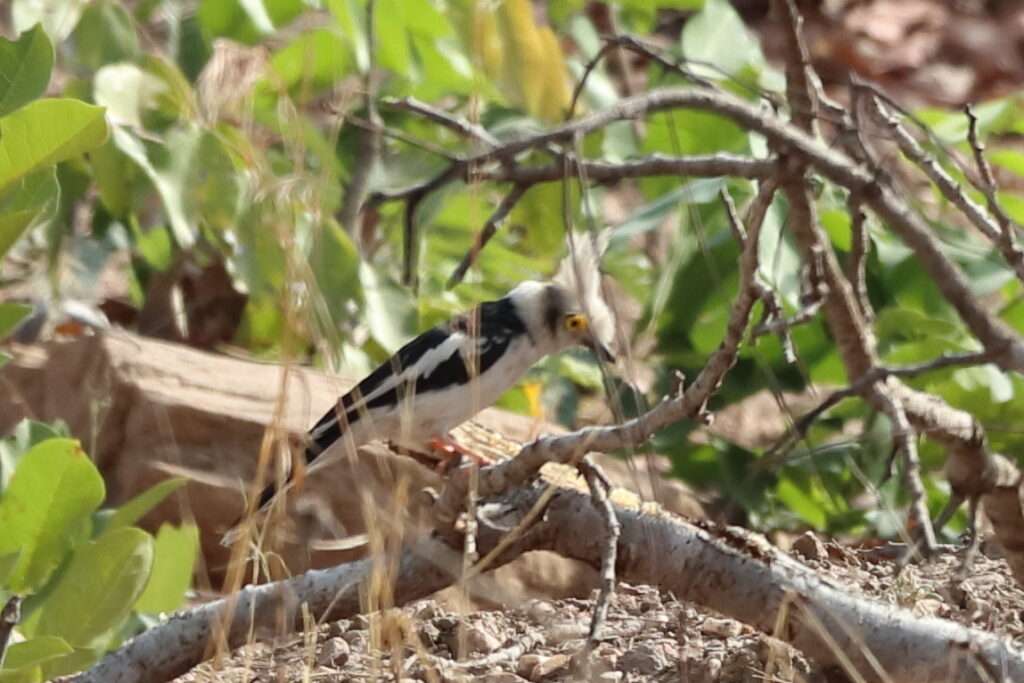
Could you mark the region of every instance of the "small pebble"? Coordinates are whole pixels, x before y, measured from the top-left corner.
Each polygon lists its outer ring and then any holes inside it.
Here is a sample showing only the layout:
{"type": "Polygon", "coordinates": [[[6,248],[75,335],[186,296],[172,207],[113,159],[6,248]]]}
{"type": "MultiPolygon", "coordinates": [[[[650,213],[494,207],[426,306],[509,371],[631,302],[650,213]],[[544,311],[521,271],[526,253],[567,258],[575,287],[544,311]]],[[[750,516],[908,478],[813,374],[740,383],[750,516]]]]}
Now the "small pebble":
{"type": "Polygon", "coordinates": [[[648,644],[642,643],[622,655],[618,661],[618,666],[622,671],[650,676],[656,673],[665,667],[667,663],[659,651],[648,644]]]}
{"type": "Polygon", "coordinates": [[[535,653],[521,655],[517,663],[517,673],[521,676],[529,678],[535,668],[543,658],[543,656],[535,653]]]}
{"type": "Polygon", "coordinates": [[[827,550],[822,542],[814,533],[808,531],[803,534],[793,541],[791,548],[795,552],[810,560],[822,560],[826,559],[828,555],[827,550]]]}
{"type": "Polygon", "coordinates": [[[529,678],[532,681],[539,681],[556,672],[568,666],[571,661],[571,656],[567,654],[557,654],[548,657],[544,657],[533,669],[529,678]]]}
{"type": "Polygon", "coordinates": [[[493,652],[499,648],[502,644],[498,637],[486,629],[479,626],[474,626],[466,629],[465,641],[468,652],[474,654],[485,654],[493,652]]]}
{"type": "Polygon", "coordinates": [[[320,665],[341,668],[348,662],[351,652],[351,647],[347,641],[339,637],[334,637],[324,643],[317,661],[320,665]]]}
{"type": "Polygon", "coordinates": [[[719,619],[712,617],[708,617],[702,623],[700,629],[702,634],[722,638],[736,637],[742,633],[742,625],[740,622],[728,619],[719,619]]]}

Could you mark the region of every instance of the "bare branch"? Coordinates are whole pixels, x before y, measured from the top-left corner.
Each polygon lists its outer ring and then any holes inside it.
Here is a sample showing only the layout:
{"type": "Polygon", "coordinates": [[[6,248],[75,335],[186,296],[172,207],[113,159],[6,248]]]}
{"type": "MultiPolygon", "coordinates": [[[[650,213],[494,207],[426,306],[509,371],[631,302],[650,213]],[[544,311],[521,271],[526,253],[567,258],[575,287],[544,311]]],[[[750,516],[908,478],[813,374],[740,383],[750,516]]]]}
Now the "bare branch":
{"type": "Polygon", "coordinates": [[[856,300],[865,323],[871,325],[874,319],[874,311],[868,293],[866,279],[866,265],[870,243],[866,221],[866,216],[857,197],[851,196],[848,206],[851,219],[851,251],[847,271],[847,279],[852,283],[856,300]]]}
{"type": "MultiPolygon", "coordinates": [[[[774,182],[768,181],[763,184],[747,211],[747,239],[741,256],[740,273],[740,292],[733,305],[723,342],[691,385],[675,396],[666,399],[646,413],[619,425],[588,427],[568,434],[542,437],[524,446],[515,457],[483,468],[479,473],[479,497],[490,497],[527,482],[548,462],[575,463],[588,451],[611,452],[622,448],[635,447],[650,438],[657,431],[677,421],[705,415],[707,402],[733,364],[754,303],[757,297],[754,284],[758,261],[758,244],[762,224],[776,187],[774,182]]],[[[449,524],[457,518],[465,493],[467,480],[465,468],[460,468],[449,478],[434,507],[434,515],[441,523],[449,524]]]]}
{"type": "Polygon", "coordinates": [[[864,394],[871,386],[890,377],[909,378],[937,370],[955,367],[970,367],[991,362],[993,356],[988,351],[975,353],[957,354],[941,356],[931,361],[893,368],[882,366],[876,366],[868,372],[862,375],[850,386],[832,392],[814,408],[795,422],[790,433],[778,444],[769,449],[766,458],[782,449],[784,444],[804,437],[812,424],[826,412],[845,399],[864,394]]]}
{"type": "Polygon", "coordinates": [[[894,443],[894,450],[902,454],[904,463],[903,474],[904,486],[911,497],[909,515],[915,540],[915,549],[922,546],[926,556],[931,556],[936,546],[936,539],[927,507],[926,494],[921,477],[920,464],[916,440],[916,434],[911,426],[901,401],[895,397],[895,392],[889,392],[885,387],[880,387],[875,391],[884,411],[890,421],[894,443]]]}
{"type": "Polygon", "coordinates": [[[480,142],[489,147],[498,147],[502,143],[483,127],[451,114],[439,108],[410,96],[401,98],[384,98],[381,103],[392,108],[417,114],[425,118],[449,129],[464,137],[480,142]]]}
{"type": "Polygon", "coordinates": [[[498,206],[485,223],[483,227],[477,235],[472,246],[452,274],[446,285],[449,290],[461,282],[470,268],[475,262],[479,254],[496,232],[500,225],[526,192],[529,187],[524,185],[515,185],[512,189],[501,201],[498,206]]]}
{"type": "Polygon", "coordinates": [[[1005,248],[1010,250],[1021,258],[1020,251],[1016,246],[1016,239],[1015,232],[1020,228],[1006,213],[996,197],[997,187],[991,167],[984,153],[984,146],[978,135],[978,120],[970,104],[963,107],[969,123],[968,132],[968,141],[973,153],[981,180],[980,188],[986,199],[989,210],[999,224],[1005,248]]]}
{"type": "Polygon", "coordinates": [[[874,98],[865,98],[870,112],[881,124],[886,126],[902,152],[937,186],[942,193],[970,222],[977,229],[998,248],[1019,279],[1024,283],[1024,252],[1014,248],[1014,244],[1006,240],[1004,232],[986,211],[969,197],[965,193],[962,188],[932,156],[928,154],[914,138],[893,115],[883,109],[878,100],[874,98]]]}
{"type": "MultiPolygon", "coordinates": [[[[1018,334],[984,307],[974,296],[964,274],[943,252],[929,226],[886,184],[879,182],[877,173],[855,163],[836,149],[824,146],[820,141],[774,115],[729,94],[702,88],[664,88],[621,100],[607,109],[456,162],[436,177],[399,193],[411,202],[455,179],[466,177],[468,169],[496,161],[508,161],[526,150],[546,147],[550,143],[572,140],[576,134],[584,135],[615,122],[670,109],[687,108],[718,113],[753,131],[760,133],[776,148],[803,159],[829,180],[861,194],[866,205],[871,207],[915,252],[922,265],[974,335],[988,348],[998,350],[999,356],[995,360],[1003,369],[1024,371],[1024,342],[1018,334]]],[[[393,194],[372,196],[373,203],[397,197],[393,194]]],[[[406,256],[406,273],[410,272],[412,255],[406,256]]],[[[412,231],[406,222],[407,237],[412,231]]]]}
{"type": "Polygon", "coordinates": [[[594,506],[600,513],[604,526],[600,571],[600,588],[595,604],[586,646],[587,654],[596,646],[598,637],[606,619],[609,600],[614,590],[616,582],[616,567],[617,548],[621,531],[614,507],[608,497],[613,486],[598,466],[587,456],[580,461],[580,469],[583,474],[589,488],[594,506]]]}

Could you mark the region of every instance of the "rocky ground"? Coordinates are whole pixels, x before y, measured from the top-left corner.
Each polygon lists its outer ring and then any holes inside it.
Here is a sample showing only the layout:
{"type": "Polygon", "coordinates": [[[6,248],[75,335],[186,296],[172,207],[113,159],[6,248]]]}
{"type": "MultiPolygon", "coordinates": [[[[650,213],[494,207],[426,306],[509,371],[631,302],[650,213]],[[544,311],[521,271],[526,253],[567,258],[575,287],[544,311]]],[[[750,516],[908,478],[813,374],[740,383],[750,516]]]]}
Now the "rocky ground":
{"type": "MultiPolygon", "coordinates": [[[[611,601],[606,628],[590,662],[590,674],[580,669],[574,656],[584,644],[593,600],[535,600],[504,610],[456,614],[430,599],[399,609],[324,625],[273,645],[260,643],[245,647],[216,662],[208,662],[182,678],[179,682],[240,681],[481,681],[492,683],[575,680],[613,681],[686,681],[690,683],[835,682],[848,680],[842,672],[818,668],[785,643],[731,619],[721,617],[644,586],[620,585],[611,601]]],[[[963,554],[949,551],[926,563],[911,566],[899,572],[886,549],[853,550],[806,535],[795,542],[793,553],[821,575],[875,600],[998,633],[1024,647],[1024,592],[1014,581],[1005,562],[982,555],[974,563],[968,579],[958,578],[963,554]]]]}

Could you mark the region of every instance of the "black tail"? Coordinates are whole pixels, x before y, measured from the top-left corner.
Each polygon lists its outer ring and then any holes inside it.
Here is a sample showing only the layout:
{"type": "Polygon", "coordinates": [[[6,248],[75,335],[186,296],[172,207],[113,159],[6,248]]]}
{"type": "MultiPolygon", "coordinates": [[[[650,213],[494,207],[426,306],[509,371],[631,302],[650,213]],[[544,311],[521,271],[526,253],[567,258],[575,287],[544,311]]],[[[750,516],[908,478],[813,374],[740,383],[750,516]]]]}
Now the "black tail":
{"type": "MultiPolygon", "coordinates": [[[[342,436],[342,431],[338,418],[336,408],[332,407],[316,424],[308,433],[309,442],[304,452],[305,462],[307,466],[311,465],[316,459],[342,436]]],[[[280,488],[276,481],[272,480],[260,493],[258,509],[262,510],[269,506],[277,494],[280,488]]],[[[289,467],[285,484],[290,484],[294,478],[294,468],[289,467]]]]}

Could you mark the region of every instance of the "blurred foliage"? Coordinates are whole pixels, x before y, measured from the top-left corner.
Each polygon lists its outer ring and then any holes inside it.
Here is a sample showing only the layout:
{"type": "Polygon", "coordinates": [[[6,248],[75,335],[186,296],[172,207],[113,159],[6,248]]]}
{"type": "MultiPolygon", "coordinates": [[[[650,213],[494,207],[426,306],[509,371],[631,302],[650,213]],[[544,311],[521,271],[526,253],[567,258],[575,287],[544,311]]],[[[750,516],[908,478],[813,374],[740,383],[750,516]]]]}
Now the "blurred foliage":
{"type": "MultiPolygon", "coordinates": [[[[209,292],[184,285],[182,272],[223,270],[239,310],[205,345],[234,344],[257,356],[314,362],[349,376],[360,375],[415,333],[479,301],[498,296],[524,278],[551,275],[568,221],[585,230],[604,223],[599,213],[621,188],[538,185],[529,190],[463,283],[449,291],[444,284],[507,189],[494,183],[453,183],[426,197],[413,217],[420,237],[414,259],[420,288],[415,293],[398,284],[403,252],[403,205],[384,202],[359,225],[340,225],[337,217],[371,117],[362,96],[372,63],[379,97],[416,97],[477,123],[502,140],[562,121],[573,88],[607,32],[583,0],[551,0],[545,14],[528,0],[376,0],[373,39],[367,33],[367,0],[259,0],[141,1],[11,0],[17,40],[0,42],[0,248],[28,261],[43,253],[53,298],[94,290],[100,273],[125,249],[132,257],[124,275],[142,331],[164,334],[173,322],[145,330],[141,320],[160,305],[192,324],[209,292]]],[[[754,194],[747,180],[656,178],[635,181],[626,217],[618,221],[605,267],[638,314],[629,339],[643,353],[633,361],[653,379],[640,397],[622,380],[606,379],[589,355],[573,353],[546,360],[500,403],[577,426],[588,400],[606,389],[627,415],[666,392],[678,370],[693,378],[720,341],[737,284],[737,252],[717,195],[724,188],[741,204],[754,194]]],[[[905,499],[895,478],[876,491],[890,447],[888,424],[856,401],[847,401],[828,413],[779,467],[764,464],[764,452],[684,424],[667,429],[652,448],[671,457],[674,475],[717,492],[738,516],[762,528],[812,527],[833,533],[894,535],[905,499]]],[[[778,91],[783,81],[727,0],[625,0],[607,4],[610,27],[659,40],[669,58],[689,58],[698,73],[753,101],[760,89],[778,91]]],[[[977,347],[910,252],[871,217],[868,274],[880,351],[886,363],[906,363],[977,347]]],[[[787,411],[788,392],[818,391],[847,381],[826,326],[816,320],[793,331],[794,363],[773,336],[746,346],[711,407],[717,410],[770,391],[787,411]]],[[[766,153],[764,140],[713,114],[679,111],[654,115],[642,125],[618,122],[581,140],[584,155],[613,162],[649,154],[766,153]]],[[[973,413],[985,425],[995,449],[1016,455],[1024,444],[1022,380],[987,367],[934,372],[911,383],[973,413]]],[[[389,132],[369,181],[371,193],[402,189],[440,172],[448,156],[472,153],[475,145],[446,128],[382,105],[379,112],[389,132]]],[[[970,275],[973,288],[1006,322],[1024,333],[1024,292],[991,246],[949,221],[939,195],[921,204],[948,254],[970,275]]],[[[787,207],[781,198],[771,207],[762,239],[761,280],[776,290],[788,315],[799,310],[803,275],[786,226],[787,207]]],[[[999,141],[1024,134],[1022,99],[1014,95],[976,107],[985,136],[999,141]]],[[[842,259],[852,247],[845,192],[823,182],[817,198],[825,229],[842,259]]],[[[605,108],[621,98],[621,63],[601,62],[586,82],[577,112],[605,108]]],[[[1024,154],[995,145],[990,159],[1010,179],[1002,198],[1010,215],[1024,221],[1024,154]]],[[[962,112],[919,111],[938,141],[965,151],[966,123],[962,112]]],[[[923,435],[922,452],[933,513],[945,498],[941,451],[923,435]]],[[[631,60],[648,87],[686,82],[653,64],[631,60]]],[[[8,332],[22,309],[0,306],[0,336],[8,332]]],[[[154,547],[180,548],[181,538],[167,531],[154,547]]],[[[525,163],[543,163],[547,155],[536,151],[525,163]]],[[[939,154],[951,173],[963,178],[957,166],[939,154]]],[[[178,338],[195,342],[195,334],[179,329],[178,338]]]]}
{"type": "Polygon", "coordinates": [[[99,509],[106,493],[101,475],[77,442],[64,436],[62,427],[23,420],[9,437],[0,441],[0,563],[0,603],[14,593],[23,597],[22,616],[15,631],[19,637],[7,650],[0,673],[3,683],[42,681],[81,670],[132,635],[153,623],[160,613],[178,609],[185,599],[199,546],[198,530],[194,525],[162,526],[155,538],[133,524],[186,481],[178,479],[166,480],[117,509],[99,509]]]}

